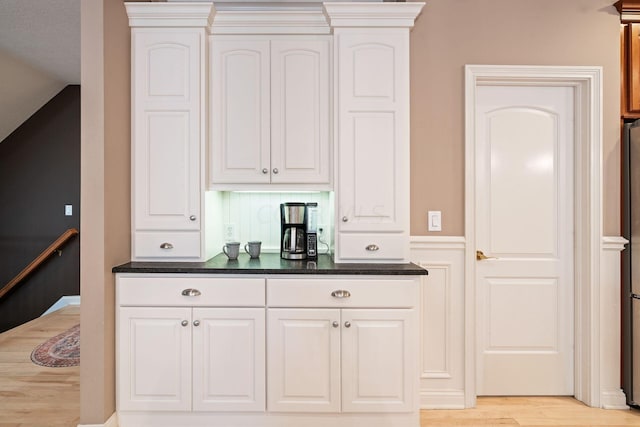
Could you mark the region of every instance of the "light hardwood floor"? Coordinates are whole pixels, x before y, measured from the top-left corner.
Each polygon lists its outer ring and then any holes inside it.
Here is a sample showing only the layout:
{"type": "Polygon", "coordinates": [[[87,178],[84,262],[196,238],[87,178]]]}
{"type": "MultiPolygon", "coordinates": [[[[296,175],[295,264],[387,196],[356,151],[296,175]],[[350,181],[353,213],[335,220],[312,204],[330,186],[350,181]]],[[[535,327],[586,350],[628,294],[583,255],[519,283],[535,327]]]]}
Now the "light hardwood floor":
{"type": "MultiPolygon", "coordinates": [[[[37,366],[30,361],[31,351],[41,342],[66,330],[79,322],[79,306],[68,306],[61,310],[6,332],[0,335],[0,427],[76,427],[79,422],[79,368],[48,368],[37,366]]],[[[640,426],[640,410],[615,411],[590,408],[572,398],[564,397],[486,397],[479,398],[477,408],[464,410],[430,410],[421,412],[421,427],[465,426],[571,426],[575,427],[600,426],[614,427],[623,426],[640,426]]]]}
{"type": "Polygon", "coordinates": [[[39,344],[79,323],[79,306],[68,306],[62,309],[0,334],[0,427],[41,427],[78,426],[80,412],[79,397],[80,393],[79,380],[79,367],[57,368],[50,368],[39,366],[31,362],[30,357],[32,351],[39,344]]]}

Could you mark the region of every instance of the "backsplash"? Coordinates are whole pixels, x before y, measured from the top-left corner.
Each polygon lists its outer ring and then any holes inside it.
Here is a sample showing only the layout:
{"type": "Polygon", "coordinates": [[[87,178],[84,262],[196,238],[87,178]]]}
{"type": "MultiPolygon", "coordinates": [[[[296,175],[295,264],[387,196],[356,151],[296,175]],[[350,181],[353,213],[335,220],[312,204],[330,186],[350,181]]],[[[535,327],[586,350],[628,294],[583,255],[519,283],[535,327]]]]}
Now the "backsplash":
{"type": "MultiPolygon", "coordinates": [[[[278,252],[280,248],[280,204],[287,202],[318,202],[318,225],[326,228],[325,235],[330,237],[333,226],[333,209],[332,194],[327,192],[221,192],[222,214],[221,222],[216,221],[222,228],[222,233],[225,241],[240,241],[243,246],[246,242],[257,240],[262,242],[262,250],[269,252],[278,252]],[[234,230],[232,239],[229,237],[228,229],[229,225],[234,230]]],[[[319,244],[319,253],[324,253],[327,249],[325,245],[319,244]]]]}

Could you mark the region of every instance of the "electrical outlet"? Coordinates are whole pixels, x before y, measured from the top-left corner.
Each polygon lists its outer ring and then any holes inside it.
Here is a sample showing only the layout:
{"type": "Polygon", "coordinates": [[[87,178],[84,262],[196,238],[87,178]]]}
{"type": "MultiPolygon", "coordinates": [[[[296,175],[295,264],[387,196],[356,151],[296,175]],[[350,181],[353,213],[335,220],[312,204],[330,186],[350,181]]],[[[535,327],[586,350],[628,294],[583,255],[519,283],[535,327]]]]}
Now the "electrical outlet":
{"type": "Polygon", "coordinates": [[[319,225],[317,231],[318,236],[321,240],[326,241],[326,237],[328,232],[327,227],[326,225],[319,225]]]}
{"type": "Polygon", "coordinates": [[[228,242],[236,240],[236,225],[231,223],[227,223],[225,224],[224,225],[224,239],[227,243],[228,242]]]}

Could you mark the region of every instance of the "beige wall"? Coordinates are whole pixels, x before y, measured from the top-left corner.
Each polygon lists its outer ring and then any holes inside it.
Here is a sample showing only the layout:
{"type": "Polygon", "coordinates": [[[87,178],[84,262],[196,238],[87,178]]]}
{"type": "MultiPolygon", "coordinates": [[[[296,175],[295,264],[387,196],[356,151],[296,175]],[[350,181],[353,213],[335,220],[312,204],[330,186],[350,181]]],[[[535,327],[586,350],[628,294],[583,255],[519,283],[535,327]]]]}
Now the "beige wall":
{"type": "Polygon", "coordinates": [[[619,16],[609,0],[428,0],[411,36],[411,235],[464,235],[464,64],[532,65],[587,65],[604,67],[603,152],[604,174],[604,234],[620,235],[619,204],[620,191],[619,78],[619,16]],[[428,233],[426,225],[427,210],[442,210],[442,233],[428,233]]]}
{"type": "Polygon", "coordinates": [[[46,73],[36,69],[27,63],[5,51],[0,50],[0,95],[0,143],[27,119],[67,85],[63,82],[46,73]]]}
{"type": "Polygon", "coordinates": [[[115,304],[114,277],[111,271],[112,267],[130,260],[130,70],[130,48],[128,23],[123,0],[96,0],[82,3],[82,107],[81,212],[81,294],[82,298],[81,319],[81,405],[80,424],[103,424],[115,411],[115,304]]]}

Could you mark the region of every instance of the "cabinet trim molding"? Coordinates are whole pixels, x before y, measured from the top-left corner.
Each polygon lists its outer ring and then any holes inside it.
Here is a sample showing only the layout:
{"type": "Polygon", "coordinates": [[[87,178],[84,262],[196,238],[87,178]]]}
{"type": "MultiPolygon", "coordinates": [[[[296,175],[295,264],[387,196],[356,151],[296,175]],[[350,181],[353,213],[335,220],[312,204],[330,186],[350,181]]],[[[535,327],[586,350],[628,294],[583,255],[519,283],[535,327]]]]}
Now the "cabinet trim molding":
{"type": "Polygon", "coordinates": [[[211,27],[216,11],[212,3],[207,2],[197,3],[150,3],[128,2],[125,5],[129,19],[129,27],[136,27],[211,27]]]}
{"type": "Polygon", "coordinates": [[[367,4],[357,3],[347,3],[329,2],[322,5],[331,27],[374,27],[379,28],[383,27],[412,28],[416,19],[425,4],[424,2],[394,3],[371,3],[367,4]]]}
{"type": "Polygon", "coordinates": [[[211,27],[211,34],[254,34],[258,35],[279,34],[330,34],[330,28],[321,10],[314,10],[248,10],[226,11],[217,11],[211,27]]]}

